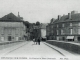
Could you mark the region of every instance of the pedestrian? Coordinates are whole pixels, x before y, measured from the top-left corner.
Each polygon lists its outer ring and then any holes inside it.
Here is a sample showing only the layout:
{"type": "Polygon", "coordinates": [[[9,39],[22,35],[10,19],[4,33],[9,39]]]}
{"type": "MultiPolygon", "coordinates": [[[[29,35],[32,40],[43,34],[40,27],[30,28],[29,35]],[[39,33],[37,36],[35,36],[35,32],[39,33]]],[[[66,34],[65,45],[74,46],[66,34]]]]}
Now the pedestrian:
{"type": "Polygon", "coordinates": [[[40,46],[40,38],[38,38],[38,43],[40,46]]]}
{"type": "Polygon", "coordinates": [[[33,40],[34,44],[35,44],[35,37],[33,40]]]}
{"type": "Polygon", "coordinates": [[[37,46],[37,37],[35,40],[37,46]]]}

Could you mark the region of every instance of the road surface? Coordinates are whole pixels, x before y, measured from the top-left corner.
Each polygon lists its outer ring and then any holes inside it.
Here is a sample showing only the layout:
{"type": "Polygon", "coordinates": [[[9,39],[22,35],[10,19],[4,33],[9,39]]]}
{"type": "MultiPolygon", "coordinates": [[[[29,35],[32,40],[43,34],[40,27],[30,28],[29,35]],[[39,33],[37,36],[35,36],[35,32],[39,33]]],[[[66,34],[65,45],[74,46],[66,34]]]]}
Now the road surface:
{"type": "Polygon", "coordinates": [[[65,60],[69,60],[73,58],[76,58],[74,59],[78,60],[78,56],[80,55],[70,52],[69,52],[63,49],[57,47],[44,42],[40,42],[42,43],[39,45],[33,44],[35,43],[31,41],[27,41],[25,42],[12,44],[10,45],[11,44],[5,46],[9,46],[3,49],[0,49],[0,55],[2,60],[12,60],[10,59],[16,60],[20,60],[18,59],[23,60],[21,59],[26,60],[24,59],[29,60],[58,60],[56,59],[61,60],[61,59],[65,60]]]}

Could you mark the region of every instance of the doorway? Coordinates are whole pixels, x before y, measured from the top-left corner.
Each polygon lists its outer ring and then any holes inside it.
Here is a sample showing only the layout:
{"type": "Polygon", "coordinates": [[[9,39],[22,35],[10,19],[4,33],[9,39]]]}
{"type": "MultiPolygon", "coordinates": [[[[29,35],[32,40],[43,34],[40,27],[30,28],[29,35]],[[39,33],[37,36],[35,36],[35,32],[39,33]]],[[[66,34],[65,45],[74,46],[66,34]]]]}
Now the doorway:
{"type": "Polygon", "coordinates": [[[8,36],[8,41],[11,41],[11,36],[8,36]]]}
{"type": "Polygon", "coordinates": [[[78,41],[80,41],[80,37],[78,37],[78,41]]]}

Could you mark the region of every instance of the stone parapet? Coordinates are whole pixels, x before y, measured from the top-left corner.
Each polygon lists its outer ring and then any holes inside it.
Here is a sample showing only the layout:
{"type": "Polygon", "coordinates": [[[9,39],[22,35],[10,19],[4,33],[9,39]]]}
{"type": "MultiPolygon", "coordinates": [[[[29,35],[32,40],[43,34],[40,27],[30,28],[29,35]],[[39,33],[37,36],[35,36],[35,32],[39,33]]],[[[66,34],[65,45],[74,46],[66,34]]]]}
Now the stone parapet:
{"type": "Polygon", "coordinates": [[[45,41],[48,43],[56,46],[64,49],[75,53],[80,54],[80,44],[79,43],[71,42],[60,41],[52,40],[47,40],[49,41],[45,41]]]}

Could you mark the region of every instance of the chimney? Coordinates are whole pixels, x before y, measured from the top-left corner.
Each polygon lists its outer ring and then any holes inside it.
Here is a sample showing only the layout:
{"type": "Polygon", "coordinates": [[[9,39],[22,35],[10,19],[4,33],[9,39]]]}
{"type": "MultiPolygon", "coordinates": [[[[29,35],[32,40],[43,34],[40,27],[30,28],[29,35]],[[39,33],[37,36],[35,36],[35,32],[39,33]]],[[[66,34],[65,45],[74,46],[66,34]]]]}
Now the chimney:
{"type": "Polygon", "coordinates": [[[58,16],[58,20],[60,20],[61,16],[59,14],[58,16]]]}
{"type": "Polygon", "coordinates": [[[68,13],[68,19],[71,19],[71,15],[72,14],[68,13]]]}
{"type": "Polygon", "coordinates": [[[18,17],[20,17],[19,12],[18,13],[18,17]]]}

